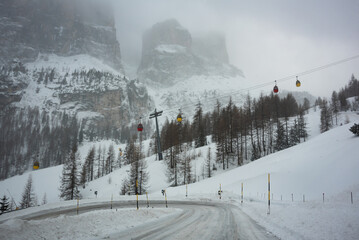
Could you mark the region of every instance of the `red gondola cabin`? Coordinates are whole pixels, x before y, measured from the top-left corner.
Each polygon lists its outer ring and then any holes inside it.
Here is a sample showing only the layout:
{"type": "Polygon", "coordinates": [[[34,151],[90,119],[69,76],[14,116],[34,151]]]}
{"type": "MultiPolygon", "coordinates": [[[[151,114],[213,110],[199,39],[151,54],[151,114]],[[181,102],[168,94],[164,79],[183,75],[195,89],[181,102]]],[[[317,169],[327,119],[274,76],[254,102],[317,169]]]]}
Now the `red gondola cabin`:
{"type": "Polygon", "coordinates": [[[143,130],[143,125],[140,123],[137,128],[138,132],[142,132],[143,130]]]}
{"type": "Polygon", "coordinates": [[[273,89],[273,91],[274,93],[278,93],[278,87],[275,85],[273,89]]]}

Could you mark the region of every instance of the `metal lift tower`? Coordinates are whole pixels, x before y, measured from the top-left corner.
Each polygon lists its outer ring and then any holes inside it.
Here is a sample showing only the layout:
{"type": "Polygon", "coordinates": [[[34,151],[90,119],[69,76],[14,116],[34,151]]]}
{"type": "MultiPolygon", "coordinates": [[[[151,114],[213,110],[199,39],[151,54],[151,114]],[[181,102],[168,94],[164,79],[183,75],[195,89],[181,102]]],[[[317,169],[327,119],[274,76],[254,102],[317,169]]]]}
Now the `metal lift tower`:
{"type": "Polygon", "coordinates": [[[162,112],[164,111],[157,112],[155,108],[155,112],[151,114],[150,115],[150,119],[155,118],[156,122],[157,139],[157,149],[159,160],[163,160],[163,156],[162,155],[160,139],[158,123],[157,117],[162,115],[162,112]]]}

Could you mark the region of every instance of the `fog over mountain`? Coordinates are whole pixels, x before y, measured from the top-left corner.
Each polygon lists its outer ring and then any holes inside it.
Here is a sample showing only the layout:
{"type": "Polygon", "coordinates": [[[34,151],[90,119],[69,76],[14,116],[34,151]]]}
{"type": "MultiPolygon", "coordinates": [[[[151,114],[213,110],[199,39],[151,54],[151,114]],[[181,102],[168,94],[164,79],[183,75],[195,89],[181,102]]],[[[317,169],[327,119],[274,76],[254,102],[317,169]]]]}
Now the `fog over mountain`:
{"type": "Polygon", "coordinates": [[[77,1],[37,0],[25,1],[16,0],[12,1],[3,1],[0,5],[0,14],[2,21],[0,28],[2,35],[0,42],[0,64],[5,64],[11,62],[14,58],[18,58],[24,63],[33,61],[37,58],[39,53],[50,53],[62,56],[70,56],[80,54],[88,54],[99,59],[118,70],[122,72],[120,48],[119,44],[116,38],[116,32],[113,13],[108,6],[96,3],[96,1],[77,1]]]}
{"type": "MultiPolygon", "coordinates": [[[[132,64],[139,65],[141,58],[142,34],[155,23],[174,18],[194,36],[198,32],[220,31],[225,37],[229,60],[233,65],[243,70],[246,77],[255,84],[271,81],[293,75],[343,59],[359,54],[359,47],[357,43],[359,36],[359,27],[355,23],[359,22],[359,2],[354,0],[336,1],[303,1],[299,2],[279,0],[271,1],[238,1],[234,0],[218,1],[209,0],[205,1],[167,1],[163,0],[147,1],[137,0],[133,1],[115,1],[116,26],[124,61],[132,64]]],[[[332,91],[346,84],[352,75],[358,76],[358,59],[326,69],[301,78],[302,82],[301,90],[308,91],[315,95],[329,97],[332,91]]],[[[295,76],[292,81],[281,83],[280,87],[292,91],[295,80],[295,76]]]]}
{"type": "Polygon", "coordinates": [[[174,19],[170,19],[156,24],[143,35],[142,54],[141,63],[138,69],[138,76],[141,81],[157,83],[163,86],[172,86],[179,82],[195,76],[226,76],[230,77],[243,76],[240,70],[229,64],[228,56],[224,37],[220,35],[208,34],[205,37],[193,39],[189,31],[180,25],[178,21],[174,19]]]}

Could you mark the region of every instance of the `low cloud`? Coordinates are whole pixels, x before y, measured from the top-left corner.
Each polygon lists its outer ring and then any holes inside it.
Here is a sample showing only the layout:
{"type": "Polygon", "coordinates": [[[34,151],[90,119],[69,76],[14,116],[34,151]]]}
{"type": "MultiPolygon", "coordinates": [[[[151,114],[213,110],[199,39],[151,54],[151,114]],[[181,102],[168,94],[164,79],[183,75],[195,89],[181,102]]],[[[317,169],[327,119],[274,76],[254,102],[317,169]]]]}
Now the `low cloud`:
{"type": "MultiPolygon", "coordinates": [[[[288,1],[284,0],[264,1],[246,1],[228,0],[224,1],[206,0],[199,1],[181,0],[168,1],[164,0],[147,1],[143,0],[135,0],[133,1],[114,1],[114,7],[118,35],[124,60],[134,65],[139,63],[141,55],[142,37],[143,32],[157,22],[170,18],[175,18],[194,35],[198,31],[219,31],[225,33],[231,63],[243,70],[247,78],[255,83],[260,82],[266,82],[294,74],[348,57],[359,54],[359,46],[356,42],[359,38],[359,2],[354,0],[336,1],[321,0],[317,1],[288,1]]],[[[301,89],[311,91],[314,95],[329,96],[332,91],[344,86],[352,74],[359,76],[359,59],[314,74],[301,89]]],[[[292,90],[289,85],[288,90],[292,90]]]]}

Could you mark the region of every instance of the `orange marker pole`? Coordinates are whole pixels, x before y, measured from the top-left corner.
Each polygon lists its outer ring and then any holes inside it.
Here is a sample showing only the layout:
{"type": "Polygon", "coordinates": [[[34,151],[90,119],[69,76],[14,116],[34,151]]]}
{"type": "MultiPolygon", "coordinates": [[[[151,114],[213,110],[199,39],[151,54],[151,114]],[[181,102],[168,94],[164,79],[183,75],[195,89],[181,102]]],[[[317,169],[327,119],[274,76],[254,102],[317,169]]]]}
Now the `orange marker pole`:
{"type": "Polygon", "coordinates": [[[270,175],[268,172],[268,210],[267,214],[270,214],[270,175]]]}

